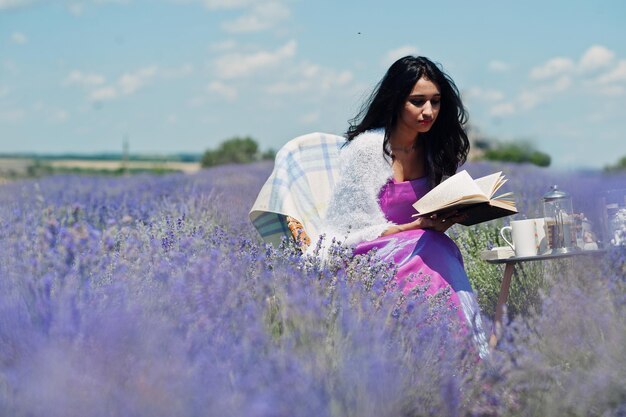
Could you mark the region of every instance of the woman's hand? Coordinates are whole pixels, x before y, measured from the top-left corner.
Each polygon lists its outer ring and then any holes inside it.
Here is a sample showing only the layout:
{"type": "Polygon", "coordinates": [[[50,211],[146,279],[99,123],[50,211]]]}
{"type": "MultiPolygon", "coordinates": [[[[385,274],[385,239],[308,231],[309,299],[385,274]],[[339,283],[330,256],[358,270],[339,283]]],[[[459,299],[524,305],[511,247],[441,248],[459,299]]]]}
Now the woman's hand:
{"type": "Polygon", "coordinates": [[[455,211],[450,213],[440,214],[434,214],[430,216],[419,217],[413,222],[400,225],[396,225],[392,226],[383,232],[382,236],[388,235],[408,230],[419,229],[430,229],[442,232],[447,231],[450,227],[456,223],[461,222],[467,218],[467,214],[460,214],[455,211]]]}
{"type": "Polygon", "coordinates": [[[443,232],[447,231],[450,227],[457,223],[461,222],[467,219],[467,214],[461,214],[456,211],[443,214],[434,214],[430,216],[422,217],[423,228],[428,228],[443,232]]]}

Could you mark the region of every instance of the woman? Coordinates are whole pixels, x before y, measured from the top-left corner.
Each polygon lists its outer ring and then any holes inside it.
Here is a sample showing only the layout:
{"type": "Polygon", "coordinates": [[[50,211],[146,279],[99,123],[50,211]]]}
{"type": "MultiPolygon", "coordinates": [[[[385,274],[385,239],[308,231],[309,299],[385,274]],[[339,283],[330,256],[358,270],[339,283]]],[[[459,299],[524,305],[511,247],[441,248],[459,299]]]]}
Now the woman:
{"type": "MultiPolygon", "coordinates": [[[[398,267],[397,280],[405,292],[418,285],[428,283],[427,294],[434,294],[441,290],[450,290],[450,302],[458,308],[459,316],[473,328],[480,327],[478,307],[463,265],[463,260],[457,245],[443,232],[464,218],[455,212],[446,216],[412,217],[416,212],[411,205],[446,177],[453,175],[466,158],[469,148],[469,143],[464,127],[467,117],[454,82],[436,65],[427,58],[407,56],[395,62],[389,69],[347,132],[347,142],[340,154],[340,178],[335,187],[323,222],[322,249],[334,238],[354,248],[354,254],[362,254],[376,248],[378,256],[395,263],[398,267]]],[[[484,346],[483,332],[474,332],[480,339],[480,347],[484,346]]]]}

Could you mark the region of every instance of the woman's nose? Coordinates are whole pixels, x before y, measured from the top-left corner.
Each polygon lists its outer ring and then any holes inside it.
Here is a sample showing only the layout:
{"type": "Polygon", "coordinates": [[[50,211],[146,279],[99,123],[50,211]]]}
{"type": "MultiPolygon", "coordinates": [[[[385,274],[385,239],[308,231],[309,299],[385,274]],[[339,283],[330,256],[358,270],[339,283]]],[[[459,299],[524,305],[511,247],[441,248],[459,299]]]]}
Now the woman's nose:
{"type": "Polygon", "coordinates": [[[422,114],[431,116],[432,114],[432,105],[430,101],[427,101],[424,105],[422,110],[422,114]]]}

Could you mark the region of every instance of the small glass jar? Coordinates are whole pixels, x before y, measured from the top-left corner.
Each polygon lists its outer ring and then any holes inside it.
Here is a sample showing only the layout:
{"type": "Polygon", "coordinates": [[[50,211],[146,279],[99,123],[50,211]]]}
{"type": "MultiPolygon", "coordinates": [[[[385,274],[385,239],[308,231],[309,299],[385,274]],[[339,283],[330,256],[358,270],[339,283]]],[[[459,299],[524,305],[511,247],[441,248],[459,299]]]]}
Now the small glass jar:
{"type": "Polygon", "coordinates": [[[626,244],[626,189],[616,189],[603,192],[602,205],[604,206],[602,222],[604,227],[604,240],[607,245],[622,245],[626,244]]]}
{"type": "Polygon", "coordinates": [[[550,254],[561,254],[580,250],[576,245],[576,223],[572,205],[572,200],[570,194],[558,189],[557,185],[553,185],[550,191],[543,196],[543,203],[547,240],[550,254]]]}
{"type": "Polygon", "coordinates": [[[626,245],[626,208],[618,208],[609,218],[609,232],[610,244],[617,246],[620,245],[626,245]]]}

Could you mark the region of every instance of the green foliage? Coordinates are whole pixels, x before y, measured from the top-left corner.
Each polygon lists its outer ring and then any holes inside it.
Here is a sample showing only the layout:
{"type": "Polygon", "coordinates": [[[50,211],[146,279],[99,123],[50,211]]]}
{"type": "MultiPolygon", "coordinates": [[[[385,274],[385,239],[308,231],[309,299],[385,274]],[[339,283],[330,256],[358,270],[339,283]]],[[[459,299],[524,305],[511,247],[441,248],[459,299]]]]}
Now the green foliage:
{"type": "Polygon", "coordinates": [[[232,163],[249,163],[259,159],[259,148],[257,143],[252,138],[248,137],[239,138],[238,136],[221,143],[217,149],[213,150],[207,150],[204,154],[201,160],[202,167],[208,167],[216,165],[232,163]]]}
{"type": "Polygon", "coordinates": [[[261,154],[261,159],[266,160],[274,160],[276,156],[276,152],[275,150],[270,148],[261,154]]]}
{"type": "Polygon", "coordinates": [[[606,166],[604,170],[607,172],[621,172],[626,171],[626,156],[625,156],[620,159],[613,165],[606,166]]]}
{"type": "Polygon", "coordinates": [[[486,150],[484,154],[484,159],[498,161],[521,163],[527,162],[538,166],[545,167],[549,166],[551,162],[551,159],[549,155],[535,149],[531,143],[522,141],[520,142],[498,143],[491,148],[486,150]]]}
{"type": "MultiPolygon", "coordinates": [[[[451,230],[450,235],[455,241],[459,247],[463,256],[466,270],[472,286],[476,291],[479,304],[483,312],[488,315],[492,315],[495,311],[498,298],[503,274],[504,264],[491,264],[481,259],[480,252],[493,247],[506,245],[499,236],[499,231],[503,224],[500,220],[469,227],[456,226],[451,230]]],[[[541,263],[528,262],[516,266],[511,284],[507,306],[509,316],[513,317],[521,313],[525,315],[538,308],[540,301],[540,292],[545,286],[541,263]]]]}

